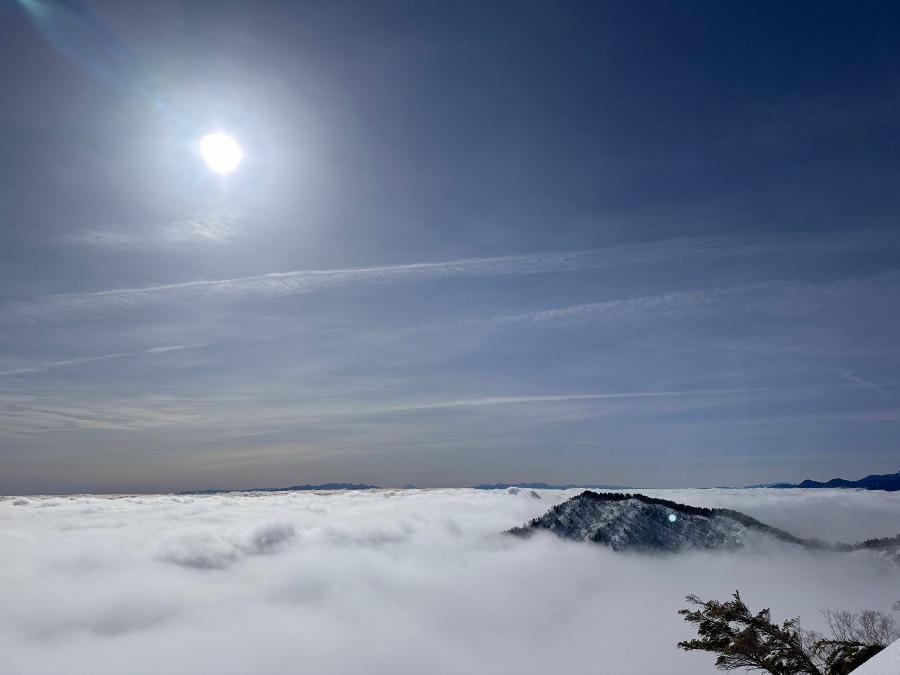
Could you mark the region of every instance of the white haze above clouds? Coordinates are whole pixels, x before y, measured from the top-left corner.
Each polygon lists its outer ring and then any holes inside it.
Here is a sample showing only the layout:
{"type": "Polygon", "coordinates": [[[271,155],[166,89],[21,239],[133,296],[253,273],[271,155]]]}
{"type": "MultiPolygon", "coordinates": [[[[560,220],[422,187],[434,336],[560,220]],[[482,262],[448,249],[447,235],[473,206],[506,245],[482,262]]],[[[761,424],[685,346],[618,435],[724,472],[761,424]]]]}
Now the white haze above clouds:
{"type": "MultiPolygon", "coordinates": [[[[5,673],[205,673],[302,672],[356,673],[568,672],[589,667],[592,672],[714,674],[713,655],[681,652],[674,643],[693,634],[677,613],[687,592],[722,599],[738,588],[753,610],[768,606],[778,620],[799,614],[804,627],[822,628],[821,607],[888,609],[900,596],[900,574],[895,566],[865,556],[811,553],[778,547],[767,554],[694,554],[670,557],[641,557],[540,536],[525,541],[496,534],[528,520],[580,491],[507,492],[450,489],[332,493],[233,494],[208,496],[8,497],[0,501],[0,670],[5,673]]],[[[900,527],[900,493],[824,490],[647,490],[642,492],[691,504],[735,508],[801,536],[854,540],[896,534],[900,527]]]]}

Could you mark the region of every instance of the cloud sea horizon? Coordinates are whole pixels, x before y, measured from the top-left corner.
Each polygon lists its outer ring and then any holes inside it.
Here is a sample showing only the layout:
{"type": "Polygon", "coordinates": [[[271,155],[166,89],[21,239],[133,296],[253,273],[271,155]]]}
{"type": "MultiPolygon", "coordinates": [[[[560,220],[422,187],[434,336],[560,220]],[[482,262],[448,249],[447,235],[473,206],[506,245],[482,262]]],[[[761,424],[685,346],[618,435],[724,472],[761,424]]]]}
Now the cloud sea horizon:
{"type": "MultiPolygon", "coordinates": [[[[775,545],[766,550],[645,557],[539,535],[527,540],[501,535],[582,491],[443,489],[332,492],[0,497],[0,546],[15,553],[0,559],[0,671],[13,674],[41,672],[95,673],[396,672],[565,672],[590,666],[617,673],[713,674],[712,655],[680,652],[674,644],[692,633],[677,614],[687,593],[723,598],[738,588],[754,610],[769,606],[778,620],[799,615],[803,627],[823,629],[822,608],[889,610],[900,581],[896,563],[877,556],[813,552],[775,545]]],[[[636,492],[697,506],[733,508],[796,535],[836,542],[896,535],[900,493],[848,490],[632,489],[636,492]]]]}

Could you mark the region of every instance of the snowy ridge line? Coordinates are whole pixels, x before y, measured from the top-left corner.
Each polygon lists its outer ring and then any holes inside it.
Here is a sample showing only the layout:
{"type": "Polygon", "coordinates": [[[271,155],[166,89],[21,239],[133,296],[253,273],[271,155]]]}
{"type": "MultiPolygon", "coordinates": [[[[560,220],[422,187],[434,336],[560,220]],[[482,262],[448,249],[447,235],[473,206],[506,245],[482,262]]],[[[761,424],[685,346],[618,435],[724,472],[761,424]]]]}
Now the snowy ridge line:
{"type": "Polygon", "coordinates": [[[604,544],[616,550],[634,550],[644,552],[673,552],[690,549],[715,550],[733,550],[745,547],[751,535],[760,535],[811,550],[841,552],[871,550],[893,554],[900,565],[900,536],[869,539],[861,542],[832,544],[816,539],[805,539],[766,524],[744,513],[730,509],[696,507],[640,494],[620,493],[599,493],[588,490],[554,507],[545,514],[507,532],[517,536],[528,537],[540,530],[547,530],[564,539],[588,541],[604,544]]]}

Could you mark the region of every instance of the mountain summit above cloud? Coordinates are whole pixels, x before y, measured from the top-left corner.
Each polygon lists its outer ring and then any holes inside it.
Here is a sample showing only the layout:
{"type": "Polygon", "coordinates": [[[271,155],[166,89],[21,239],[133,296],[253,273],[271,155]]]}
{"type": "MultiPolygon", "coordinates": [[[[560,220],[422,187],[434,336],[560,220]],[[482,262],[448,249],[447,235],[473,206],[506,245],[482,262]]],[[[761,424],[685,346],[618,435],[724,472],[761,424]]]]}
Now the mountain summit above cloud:
{"type": "Polygon", "coordinates": [[[564,539],[590,541],[606,545],[614,550],[654,553],[694,550],[734,550],[768,542],[780,542],[816,550],[848,551],[869,549],[885,552],[900,560],[900,537],[873,539],[854,544],[828,544],[816,539],[803,539],[763,523],[743,513],[729,509],[700,508],[639,494],[601,493],[585,491],[526,524],[508,531],[519,536],[529,536],[540,530],[550,531],[564,539]]]}
{"type": "Polygon", "coordinates": [[[826,482],[821,482],[807,479],[798,484],[786,483],[775,483],[752,485],[746,487],[751,488],[802,488],[806,489],[825,488],[856,488],[869,490],[900,491],[900,471],[892,474],[872,474],[858,480],[851,480],[839,478],[834,478],[826,482]]]}

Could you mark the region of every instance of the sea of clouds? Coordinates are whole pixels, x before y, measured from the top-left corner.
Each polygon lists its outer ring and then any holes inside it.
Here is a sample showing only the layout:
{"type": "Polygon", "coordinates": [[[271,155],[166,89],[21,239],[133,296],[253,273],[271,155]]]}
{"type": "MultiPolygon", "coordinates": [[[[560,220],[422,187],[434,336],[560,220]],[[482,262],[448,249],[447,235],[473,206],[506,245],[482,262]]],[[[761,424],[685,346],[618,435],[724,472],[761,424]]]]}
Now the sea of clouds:
{"type": "MultiPolygon", "coordinates": [[[[768,551],[647,557],[540,535],[527,540],[497,534],[539,515],[580,491],[441,489],[329,493],[238,493],[215,495],[0,497],[0,673],[482,673],[580,672],[693,675],[714,674],[713,655],[678,651],[674,644],[694,634],[676,613],[688,593],[724,599],[737,588],[753,610],[769,606],[777,619],[799,615],[804,627],[823,628],[820,608],[887,609],[900,597],[900,570],[879,556],[806,552],[781,545],[768,551]]],[[[900,493],[828,490],[646,490],[640,492],[694,505],[734,508],[800,536],[850,542],[900,532],[900,493]]]]}

